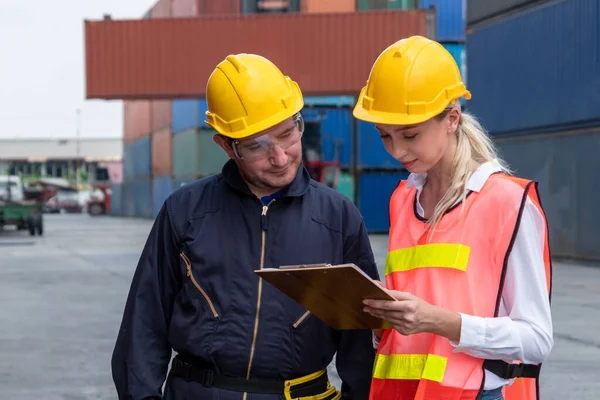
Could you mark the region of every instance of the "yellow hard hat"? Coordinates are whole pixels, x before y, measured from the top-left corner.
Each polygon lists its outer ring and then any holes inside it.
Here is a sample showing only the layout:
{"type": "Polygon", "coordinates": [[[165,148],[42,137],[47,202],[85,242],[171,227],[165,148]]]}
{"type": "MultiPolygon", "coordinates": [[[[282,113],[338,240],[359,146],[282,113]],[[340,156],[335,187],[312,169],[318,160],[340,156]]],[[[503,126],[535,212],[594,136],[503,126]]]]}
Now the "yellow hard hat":
{"type": "Polygon", "coordinates": [[[230,55],[217,66],[209,78],[207,85],[206,97],[208,109],[206,113],[206,123],[222,135],[236,139],[247,137],[267,129],[287,119],[300,111],[304,105],[301,91],[298,84],[282,73],[277,66],[267,59],[258,55],[241,53],[236,55],[230,55]]]}
{"type": "Polygon", "coordinates": [[[397,41],[381,53],[372,67],[366,86],[362,90],[352,114],[358,119],[369,122],[396,125],[409,125],[421,123],[439,114],[452,102],[462,97],[468,100],[472,96],[462,81],[459,69],[452,55],[439,43],[421,36],[414,36],[397,41]]]}

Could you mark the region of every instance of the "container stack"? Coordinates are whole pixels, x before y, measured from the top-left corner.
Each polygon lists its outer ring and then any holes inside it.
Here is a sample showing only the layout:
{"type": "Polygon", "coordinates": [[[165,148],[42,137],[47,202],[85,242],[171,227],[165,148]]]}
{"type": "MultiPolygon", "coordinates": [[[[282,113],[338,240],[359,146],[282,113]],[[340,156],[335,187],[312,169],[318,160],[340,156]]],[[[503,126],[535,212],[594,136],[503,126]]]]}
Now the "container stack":
{"type": "Polygon", "coordinates": [[[593,260],[600,260],[597,229],[600,224],[600,209],[594,205],[594,199],[600,195],[600,186],[593,174],[600,170],[600,162],[597,155],[600,144],[600,60],[598,50],[600,46],[600,4],[597,0],[517,1],[489,1],[469,0],[467,19],[468,35],[467,39],[470,90],[474,96],[467,106],[481,121],[499,145],[503,157],[517,175],[538,181],[540,194],[547,216],[551,249],[554,256],[593,260]]]}

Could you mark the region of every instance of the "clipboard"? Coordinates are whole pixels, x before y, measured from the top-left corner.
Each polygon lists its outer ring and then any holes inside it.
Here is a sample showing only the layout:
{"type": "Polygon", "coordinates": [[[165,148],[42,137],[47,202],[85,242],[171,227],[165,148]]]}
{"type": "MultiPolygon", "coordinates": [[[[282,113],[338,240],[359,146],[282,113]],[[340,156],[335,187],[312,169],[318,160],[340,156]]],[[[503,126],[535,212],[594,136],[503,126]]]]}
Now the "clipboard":
{"type": "Polygon", "coordinates": [[[318,318],[333,328],[343,330],[366,329],[375,329],[388,326],[386,322],[363,311],[364,305],[362,301],[366,299],[395,300],[389,293],[354,264],[342,264],[338,265],[324,264],[305,264],[301,265],[282,266],[278,268],[268,268],[254,271],[259,276],[315,315],[318,318]]]}

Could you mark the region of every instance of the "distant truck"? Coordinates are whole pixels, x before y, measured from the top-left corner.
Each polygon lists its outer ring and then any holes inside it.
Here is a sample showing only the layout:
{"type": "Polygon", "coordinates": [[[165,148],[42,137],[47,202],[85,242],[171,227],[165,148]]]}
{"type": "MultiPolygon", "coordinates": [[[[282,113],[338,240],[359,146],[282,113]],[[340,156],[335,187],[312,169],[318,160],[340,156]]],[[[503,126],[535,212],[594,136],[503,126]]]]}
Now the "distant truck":
{"type": "Polygon", "coordinates": [[[41,199],[32,199],[27,197],[23,183],[20,177],[15,175],[5,175],[0,177],[0,230],[9,225],[15,226],[19,230],[28,229],[31,236],[39,235],[43,235],[43,216],[42,212],[43,206],[41,199]]]}

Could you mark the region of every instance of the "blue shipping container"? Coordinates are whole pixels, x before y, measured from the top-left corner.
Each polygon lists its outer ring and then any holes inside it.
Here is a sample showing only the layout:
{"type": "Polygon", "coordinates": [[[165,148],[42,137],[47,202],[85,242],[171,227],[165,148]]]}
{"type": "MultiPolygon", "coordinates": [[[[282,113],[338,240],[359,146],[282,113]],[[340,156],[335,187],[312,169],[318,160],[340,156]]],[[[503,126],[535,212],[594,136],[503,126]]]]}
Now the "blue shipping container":
{"type": "Polygon", "coordinates": [[[356,103],[356,98],[352,96],[306,96],[303,98],[305,107],[312,106],[345,106],[353,108],[356,103]]]}
{"type": "Polygon", "coordinates": [[[600,117],[600,109],[598,101],[600,89],[600,2],[596,0],[565,0],[546,3],[500,21],[477,27],[468,35],[467,46],[468,82],[473,98],[466,104],[492,134],[497,135],[541,131],[548,131],[550,127],[572,128],[593,125],[600,117]]]}
{"type": "MultiPolygon", "coordinates": [[[[321,140],[321,150],[323,161],[340,161],[343,168],[351,166],[352,146],[352,111],[348,108],[305,108],[302,113],[306,123],[318,123],[319,125],[321,140]]],[[[309,132],[307,127],[306,132],[309,132]]]]}
{"type": "MultiPolygon", "coordinates": [[[[452,55],[457,64],[460,71],[461,77],[464,83],[468,86],[467,78],[466,65],[466,56],[465,47],[464,43],[441,43],[446,50],[452,55]]],[[[461,104],[465,104],[465,99],[462,97],[460,98],[461,104]]]]}
{"type": "Polygon", "coordinates": [[[550,249],[553,256],[564,257],[596,261],[600,260],[600,247],[597,242],[600,235],[600,209],[597,204],[597,200],[600,195],[600,181],[596,176],[600,168],[600,160],[597,153],[600,148],[600,127],[588,131],[559,133],[554,135],[539,135],[499,140],[501,155],[515,172],[516,175],[539,182],[539,191],[549,227],[550,249]]]}
{"type": "Polygon", "coordinates": [[[165,201],[172,192],[173,190],[173,182],[171,176],[165,177],[159,177],[153,179],[152,189],[153,207],[153,217],[156,218],[165,201]]]}
{"type": "Polygon", "coordinates": [[[466,8],[466,0],[420,0],[420,7],[425,9],[434,6],[436,7],[437,37],[437,41],[446,41],[465,42],[466,8]]]}
{"type": "Polygon", "coordinates": [[[401,168],[401,164],[386,151],[379,133],[375,128],[375,124],[362,121],[358,121],[359,140],[358,147],[359,161],[358,165],[362,168],[401,168]]]}
{"type": "Polygon", "coordinates": [[[409,174],[406,170],[401,171],[387,172],[362,172],[359,179],[357,202],[358,207],[364,219],[366,228],[369,233],[387,233],[389,230],[389,202],[392,194],[400,181],[407,178],[409,174]]]}
{"type": "Polygon", "coordinates": [[[122,201],[122,184],[112,184],[111,187],[111,210],[110,214],[116,216],[123,216],[122,201]]]}
{"type": "Polygon", "coordinates": [[[151,176],[151,161],[152,157],[151,152],[151,140],[150,136],[146,136],[135,141],[129,144],[124,144],[123,155],[123,174],[124,180],[129,180],[141,177],[147,177],[151,176]]]}
{"type": "Polygon", "coordinates": [[[207,104],[205,99],[179,99],[172,101],[172,116],[171,129],[174,135],[175,134],[191,129],[202,127],[206,127],[205,120],[205,113],[207,110],[207,104]]]}
{"type": "Polygon", "coordinates": [[[148,218],[152,218],[152,182],[150,178],[146,178],[127,182],[124,182],[122,186],[122,205],[123,215],[129,217],[148,218]]]}

